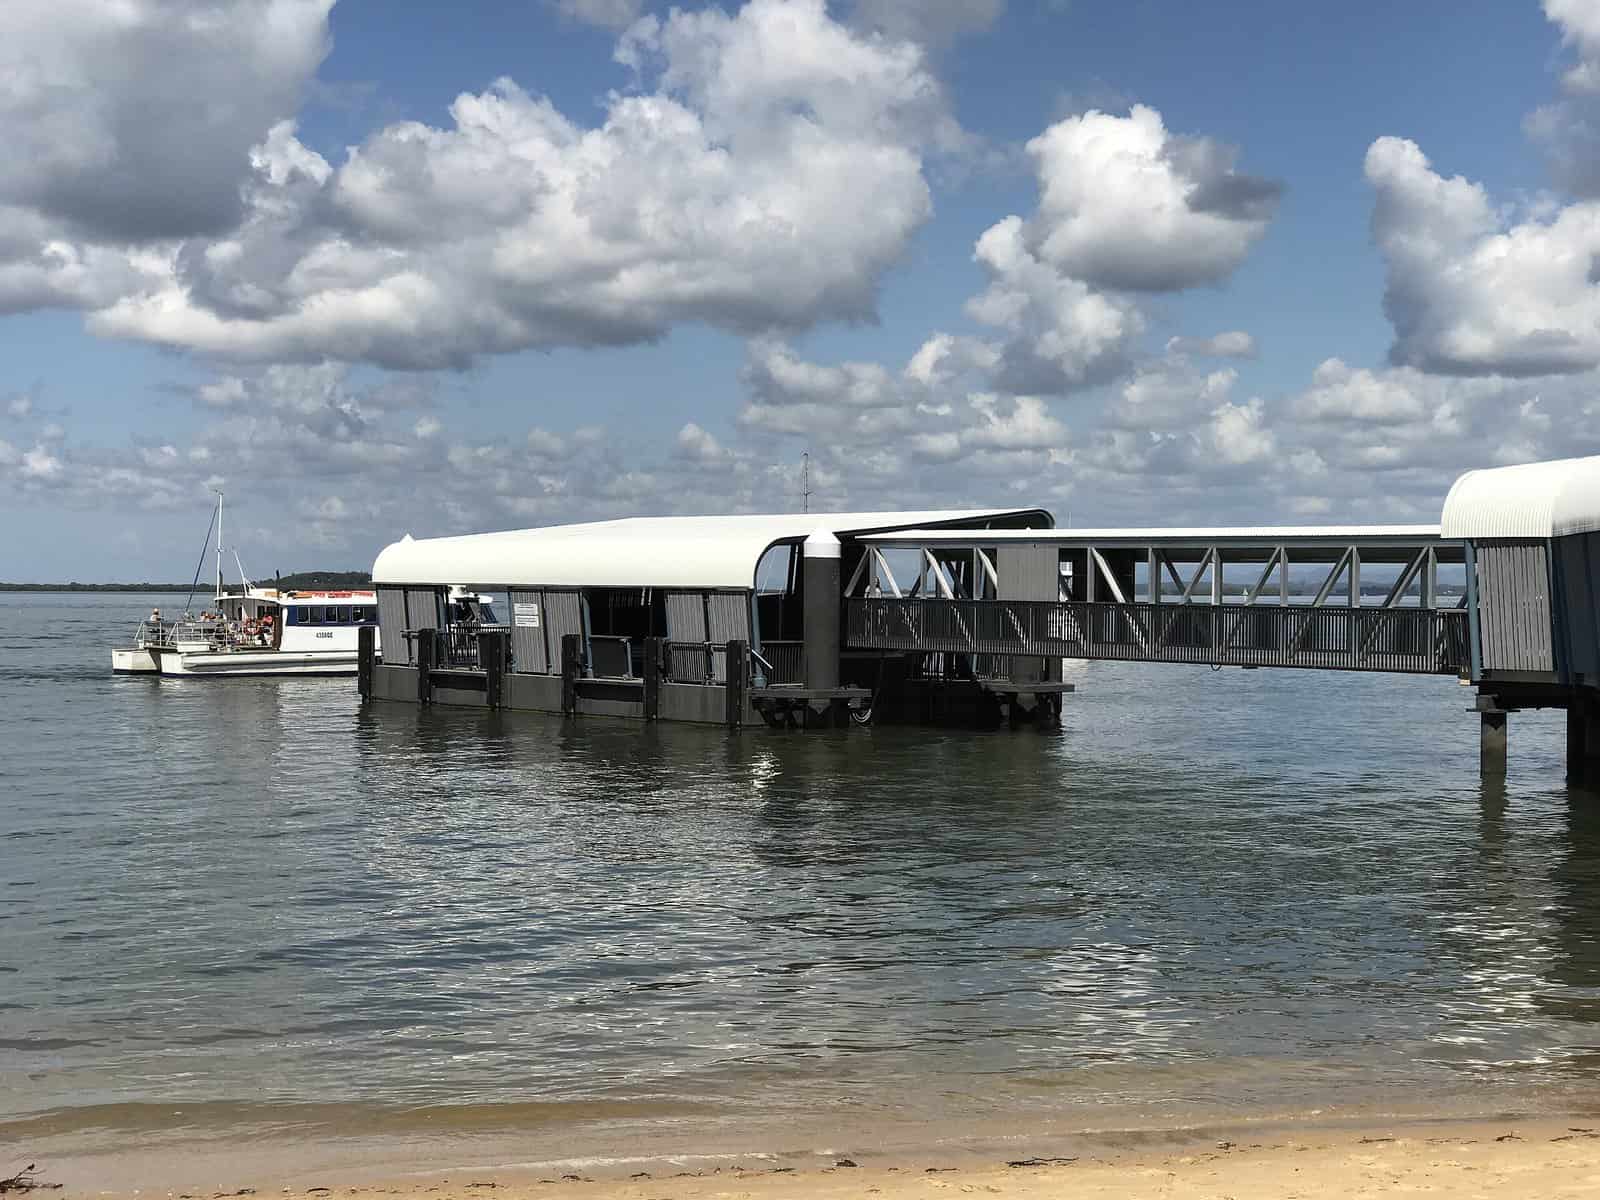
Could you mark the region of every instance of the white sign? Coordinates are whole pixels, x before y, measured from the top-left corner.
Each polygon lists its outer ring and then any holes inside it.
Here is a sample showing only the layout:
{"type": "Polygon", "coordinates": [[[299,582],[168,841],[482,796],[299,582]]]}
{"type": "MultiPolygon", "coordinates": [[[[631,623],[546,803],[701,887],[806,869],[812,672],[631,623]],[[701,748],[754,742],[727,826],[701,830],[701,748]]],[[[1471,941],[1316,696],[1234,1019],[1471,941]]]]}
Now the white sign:
{"type": "Polygon", "coordinates": [[[539,606],[537,602],[518,602],[513,605],[514,619],[514,625],[518,627],[533,628],[539,628],[539,606]]]}

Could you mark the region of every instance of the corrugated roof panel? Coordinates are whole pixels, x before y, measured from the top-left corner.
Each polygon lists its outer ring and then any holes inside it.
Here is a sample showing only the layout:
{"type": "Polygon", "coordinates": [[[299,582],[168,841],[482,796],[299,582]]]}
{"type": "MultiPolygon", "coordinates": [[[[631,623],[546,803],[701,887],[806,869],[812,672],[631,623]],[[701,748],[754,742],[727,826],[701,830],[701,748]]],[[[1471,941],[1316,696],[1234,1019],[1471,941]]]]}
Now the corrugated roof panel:
{"type": "Polygon", "coordinates": [[[374,583],[451,584],[564,587],[650,587],[696,589],[750,589],[761,555],[776,542],[801,540],[821,529],[839,535],[912,526],[1032,518],[1048,525],[1049,514],[1040,509],[976,510],[626,518],[620,520],[427,539],[402,539],[381,551],[373,567],[374,583]]]}
{"type": "Polygon", "coordinates": [[[1495,539],[1543,539],[1600,530],[1600,455],[1470,471],[1458,477],[1446,498],[1441,518],[1441,534],[1448,538],[1495,539]]]}

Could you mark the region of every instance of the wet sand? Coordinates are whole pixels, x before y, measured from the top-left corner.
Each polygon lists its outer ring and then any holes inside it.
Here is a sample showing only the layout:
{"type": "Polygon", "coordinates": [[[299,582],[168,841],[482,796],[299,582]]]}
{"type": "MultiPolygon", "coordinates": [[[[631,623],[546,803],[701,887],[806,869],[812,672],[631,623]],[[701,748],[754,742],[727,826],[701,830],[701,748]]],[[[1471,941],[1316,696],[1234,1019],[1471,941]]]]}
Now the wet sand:
{"type": "MultiPolygon", "coordinates": [[[[1600,1195],[1600,1121],[1579,1119],[1409,1125],[1405,1128],[1241,1134],[1240,1139],[1186,1143],[1179,1133],[1164,1148],[1086,1149],[1077,1154],[1025,1153],[1003,1162],[924,1155],[894,1163],[819,1155],[815,1166],[774,1166],[759,1159],[691,1169],[668,1159],[599,1169],[557,1163],[409,1169],[386,1177],[377,1162],[355,1173],[316,1166],[317,1153],[264,1155],[261,1146],[240,1145],[228,1176],[217,1175],[209,1188],[116,1188],[117,1162],[40,1164],[39,1179],[62,1188],[34,1196],[167,1196],[195,1200],[252,1195],[327,1200],[350,1197],[393,1200],[678,1200],[826,1200],[865,1197],[893,1200],[992,1195],[1028,1199],[1065,1196],[1095,1200],[1172,1197],[1288,1200],[1294,1197],[1364,1197],[1424,1193],[1463,1197],[1570,1197],[1600,1195]]],[[[135,1170],[129,1158],[130,1176],[145,1175],[152,1163],[135,1170]]]]}

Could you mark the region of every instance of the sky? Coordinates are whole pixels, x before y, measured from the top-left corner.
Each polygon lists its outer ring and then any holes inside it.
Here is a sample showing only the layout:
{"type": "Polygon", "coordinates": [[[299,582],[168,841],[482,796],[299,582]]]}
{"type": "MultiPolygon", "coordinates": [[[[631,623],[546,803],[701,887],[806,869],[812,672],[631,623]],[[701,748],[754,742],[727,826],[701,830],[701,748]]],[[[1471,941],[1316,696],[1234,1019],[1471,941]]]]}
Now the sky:
{"type": "Polygon", "coordinates": [[[813,510],[1039,505],[1073,526],[1435,521],[1450,482],[1465,469],[1600,451],[1600,0],[1462,0],[1296,5],[1250,0],[771,0],[679,7],[631,0],[5,0],[0,28],[0,579],[187,579],[219,489],[227,493],[229,541],[251,574],[365,566],[394,539],[645,514],[798,511],[806,460],[813,510]]]}

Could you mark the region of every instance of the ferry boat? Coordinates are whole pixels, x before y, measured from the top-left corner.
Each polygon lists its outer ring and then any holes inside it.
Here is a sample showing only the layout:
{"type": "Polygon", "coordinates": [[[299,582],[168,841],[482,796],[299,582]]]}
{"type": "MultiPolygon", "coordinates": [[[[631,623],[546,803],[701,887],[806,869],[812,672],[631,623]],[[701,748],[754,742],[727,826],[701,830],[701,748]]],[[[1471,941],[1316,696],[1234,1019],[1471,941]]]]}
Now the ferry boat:
{"type": "Polygon", "coordinates": [[[283,590],[251,584],[240,565],[238,587],[225,587],[222,577],[222,503],[220,495],[213,521],[218,537],[217,591],[200,614],[187,611],[176,621],[167,621],[157,609],[137,627],[131,646],[112,649],[113,672],[172,676],[353,675],[358,672],[359,628],[378,625],[377,596],[373,590],[283,590]]]}

